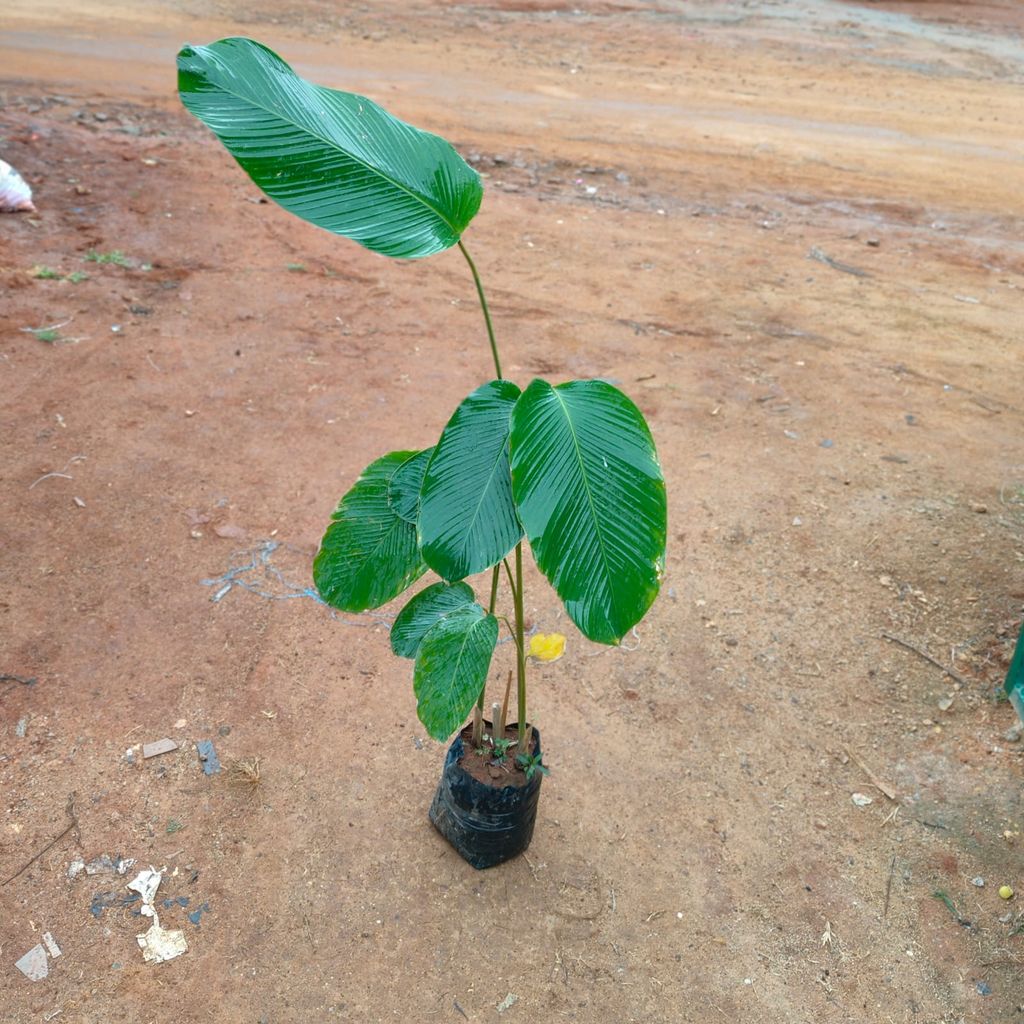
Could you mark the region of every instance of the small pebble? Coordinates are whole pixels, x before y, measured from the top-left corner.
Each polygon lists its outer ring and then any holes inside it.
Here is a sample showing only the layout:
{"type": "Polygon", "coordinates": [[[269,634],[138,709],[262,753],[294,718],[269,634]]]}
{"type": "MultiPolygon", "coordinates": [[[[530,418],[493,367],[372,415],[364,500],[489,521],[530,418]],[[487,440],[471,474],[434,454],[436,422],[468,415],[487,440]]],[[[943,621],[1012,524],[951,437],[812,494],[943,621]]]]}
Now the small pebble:
{"type": "Polygon", "coordinates": [[[861,793],[853,793],[851,799],[854,804],[859,807],[867,806],[873,803],[873,799],[871,797],[861,793]]]}
{"type": "Polygon", "coordinates": [[[939,710],[944,712],[949,710],[953,703],[953,697],[946,697],[939,700],[937,704],[939,710]]]}
{"type": "Polygon", "coordinates": [[[1020,725],[1014,725],[1003,734],[1004,741],[1010,743],[1016,743],[1020,741],[1024,728],[1020,725]]]}
{"type": "Polygon", "coordinates": [[[970,507],[972,512],[980,514],[984,514],[988,512],[987,505],[979,503],[972,503],[970,507]]]}
{"type": "Polygon", "coordinates": [[[819,446],[826,449],[830,449],[834,446],[834,442],[830,439],[825,438],[819,442],[819,446]]]}

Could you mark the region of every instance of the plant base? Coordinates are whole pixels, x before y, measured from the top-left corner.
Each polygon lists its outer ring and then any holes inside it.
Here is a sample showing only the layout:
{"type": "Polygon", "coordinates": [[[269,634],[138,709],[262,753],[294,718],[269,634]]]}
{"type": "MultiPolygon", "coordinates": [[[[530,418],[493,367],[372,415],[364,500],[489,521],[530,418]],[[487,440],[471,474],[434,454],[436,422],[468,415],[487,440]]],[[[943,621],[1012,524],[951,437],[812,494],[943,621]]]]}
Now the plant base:
{"type": "MultiPolygon", "coordinates": [[[[474,778],[459,764],[464,752],[464,738],[459,734],[448,750],[441,779],[429,811],[430,821],[465,860],[474,868],[484,869],[511,859],[528,848],[532,838],[543,774],[538,772],[522,786],[491,786],[474,778]]],[[[539,730],[533,729],[533,754],[541,753],[539,730]]]]}

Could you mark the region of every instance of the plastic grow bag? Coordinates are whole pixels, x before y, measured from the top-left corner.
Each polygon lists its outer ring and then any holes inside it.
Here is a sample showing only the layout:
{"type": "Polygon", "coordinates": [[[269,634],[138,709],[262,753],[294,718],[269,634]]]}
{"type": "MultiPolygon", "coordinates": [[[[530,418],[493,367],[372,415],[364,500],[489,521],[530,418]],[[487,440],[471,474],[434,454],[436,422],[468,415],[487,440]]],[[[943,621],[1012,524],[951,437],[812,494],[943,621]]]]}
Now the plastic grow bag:
{"type": "MultiPolygon", "coordinates": [[[[538,772],[523,786],[492,787],[475,779],[458,764],[465,748],[460,734],[448,749],[440,782],[429,811],[430,820],[461,856],[474,868],[485,869],[510,859],[527,849],[532,839],[543,772],[538,772]]],[[[534,728],[535,754],[541,754],[540,733],[534,728]]]]}

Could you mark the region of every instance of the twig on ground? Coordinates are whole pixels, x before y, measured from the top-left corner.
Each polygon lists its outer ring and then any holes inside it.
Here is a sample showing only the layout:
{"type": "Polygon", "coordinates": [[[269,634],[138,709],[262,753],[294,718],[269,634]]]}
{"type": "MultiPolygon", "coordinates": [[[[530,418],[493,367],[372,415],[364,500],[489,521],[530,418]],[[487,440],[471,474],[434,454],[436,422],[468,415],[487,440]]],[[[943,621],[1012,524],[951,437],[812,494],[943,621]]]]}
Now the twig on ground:
{"type": "Polygon", "coordinates": [[[894,635],[883,632],[880,637],[915,653],[948,675],[963,686],[968,687],[968,680],[955,670],[946,666],[919,647],[894,635]]]}
{"type": "Polygon", "coordinates": [[[31,491],[37,484],[47,479],[57,477],[68,479],[74,479],[67,471],[70,466],[78,462],[86,459],[86,455],[75,455],[67,462],[61,471],[56,471],[45,473],[27,487],[31,491]]]}
{"type": "Polygon", "coordinates": [[[853,750],[843,747],[848,756],[854,760],[867,776],[871,783],[885,795],[889,799],[895,801],[896,797],[896,792],[891,786],[881,781],[878,777],[861,759],[853,750]]]}
{"type": "Polygon", "coordinates": [[[883,911],[883,920],[887,915],[890,903],[892,884],[894,874],[896,859],[895,853],[892,857],[886,887],[883,911]]]}
{"type": "Polygon", "coordinates": [[[842,262],[831,257],[817,247],[812,247],[808,254],[808,258],[812,259],[825,264],[838,271],[862,278],[868,278],[872,276],[869,272],[857,267],[842,262]]]}
{"type": "Polygon", "coordinates": [[[76,793],[72,792],[69,797],[66,807],[66,813],[71,820],[68,826],[57,836],[41,849],[15,873],[0,883],[0,887],[5,886],[20,876],[40,858],[73,830],[77,833],[80,842],[79,823],[75,811],[74,805],[76,793]]]}

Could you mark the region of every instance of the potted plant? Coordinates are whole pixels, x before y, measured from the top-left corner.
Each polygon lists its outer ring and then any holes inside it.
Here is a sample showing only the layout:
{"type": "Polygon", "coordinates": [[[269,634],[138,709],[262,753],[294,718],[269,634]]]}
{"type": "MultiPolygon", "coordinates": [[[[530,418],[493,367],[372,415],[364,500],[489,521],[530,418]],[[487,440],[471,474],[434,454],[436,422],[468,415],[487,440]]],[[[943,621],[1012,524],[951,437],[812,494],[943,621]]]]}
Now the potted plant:
{"type": "Polygon", "coordinates": [[[524,538],[577,628],[592,641],[615,645],[645,615],[660,587],[666,539],[666,489],[650,432],[640,411],[620,390],[598,379],[552,384],[536,378],[524,390],[504,376],[483,284],[461,237],[482,203],[481,179],[445,140],[401,122],[366,98],[303,81],[278,55],[251,39],[230,38],[202,47],[186,46],[178,55],[179,91],[184,105],[211,128],[259,188],[288,211],[383,255],[416,260],[457,245],[469,266],[483,315],[495,375],[462,400],[430,449],[393,451],[373,461],[340,501],[326,530],[312,573],[323,600],[350,613],[379,607],[402,595],[430,569],[438,578],[407,600],[390,630],[393,653],[412,660],[418,715],[431,737],[444,742],[456,733],[430,813],[431,820],[472,865],[483,868],[514,856],[530,843],[544,768],[538,730],[528,721],[523,556],[524,538]],[[502,623],[508,628],[515,650],[515,722],[510,722],[511,675],[488,720],[484,715],[487,682],[502,623]],[[487,572],[482,601],[465,580],[487,572]],[[499,594],[510,608],[499,620],[499,594]]]}

